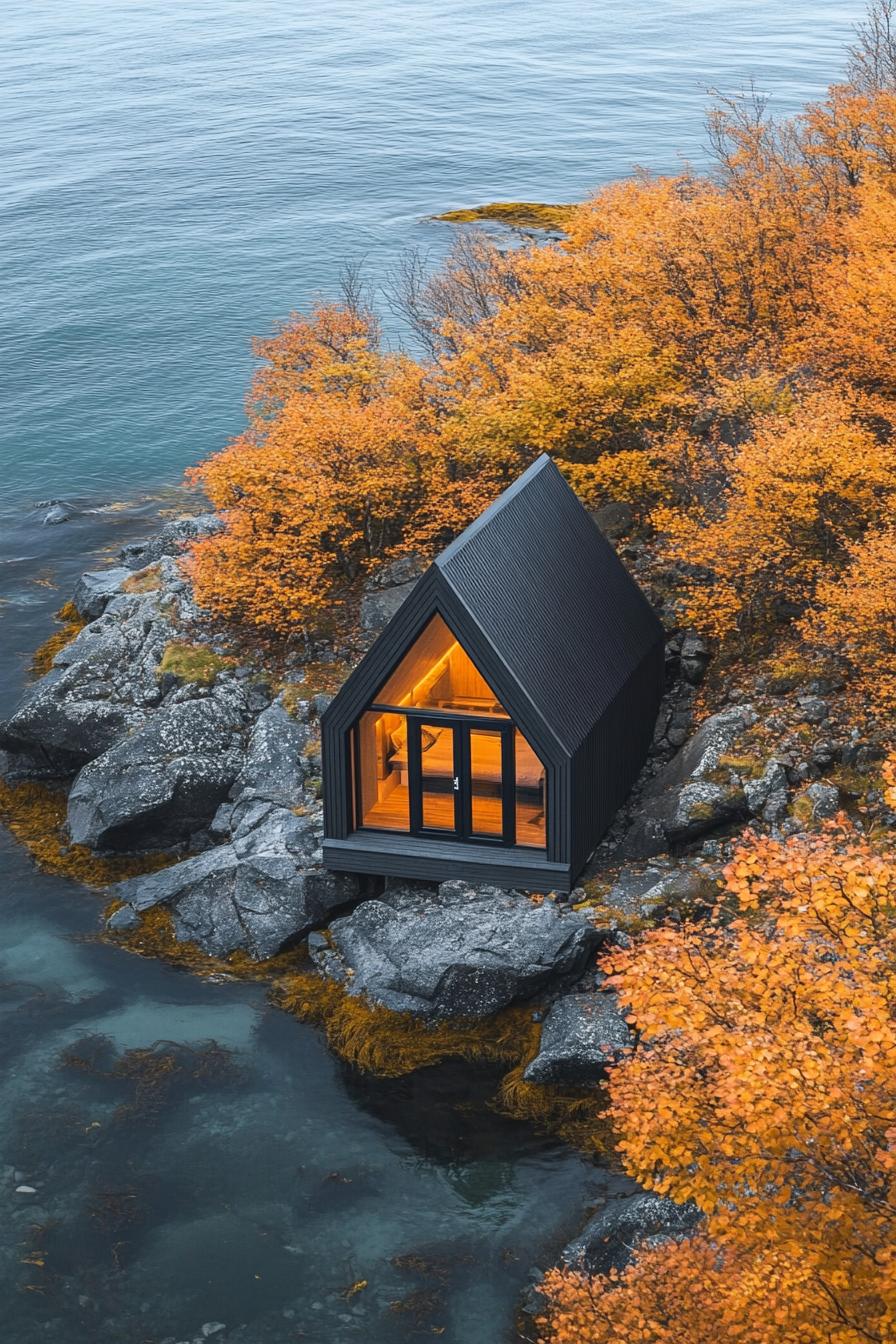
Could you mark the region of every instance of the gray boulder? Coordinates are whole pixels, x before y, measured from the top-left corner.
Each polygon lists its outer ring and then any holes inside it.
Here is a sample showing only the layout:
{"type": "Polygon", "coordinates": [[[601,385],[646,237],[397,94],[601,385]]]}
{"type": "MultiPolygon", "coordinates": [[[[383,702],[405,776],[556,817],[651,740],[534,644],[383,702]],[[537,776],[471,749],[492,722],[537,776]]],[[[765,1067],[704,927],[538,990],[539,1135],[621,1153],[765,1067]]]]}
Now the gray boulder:
{"type": "Polygon", "coordinates": [[[704,722],[670,762],[654,778],[645,789],[645,797],[657,797],[697,780],[703,780],[719,767],[721,757],[729,752],[744,730],[756,720],[751,706],[736,706],[713,715],[704,722]]]}
{"type": "Polygon", "coordinates": [[[721,712],[706,720],[693,736],[645,788],[632,826],[619,847],[619,856],[628,859],[646,859],[726,825],[748,818],[749,809],[742,781],[730,771],[724,783],[718,779],[721,759],[756,718],[750,706],[738,706],[721,712]]]}
{"type": "Polygon", "coordinates": [[[175,637],[167,614],[160,609],[154,594],[117,596],[104,614],[81,631],[75,640],[59,653],[50,672],[27,690],[8,721],[0,726],[0,747],[12,753],[22,753],[41,766],[62,774],[73,773],[143,724],[162,697],[156,671],[167,643],[175,637]]]}
{"type": "Polygon", "coordinates": [[[358,885],[354,876],[328,873],[308,858],[320,844],[315,821],[299,817],[287,809],[259,803],[266,811],[231,841],[161,871],[118,884],[111,893],[125,904],[109,918],[109,927],[118,931],[135,926],[140,912],[162,903],[171,909],[177,939],[195,942],[206,953],[219,958],[240,949],[258,961],[270,956],[326,921],[332,912],[357,897],[358,885]]]}
{"type": "Polygon", "coordinates": [[[302,755],[311,737],[311,729],[308,724],[295,721],[280,703],[274,702],[258,717],[252,729],[244,761],[231,791],[231,797],[243,801],[249,798],[263,799],[289,807],[301,802],[304,777],[302,755]]]}
{"type": "Polygon", "coordinates": [[[246,697],[237,683],[220,681],[207,697],[163,706],[145,724],[85,766],[76,779],[68,800],[68,823],[72,841],[100,848],[127,849],[164,846],[185,838],[209,821],[233,784],[243,763],[242,731],[246,697]]]}
{"type": "Polygon", "coordinates": [[[703,680],[711,656],[709,646],[696,632],[688,631],[683,638],[680,650],[680,668],[682,676],[688,684],[696,686],[703,680]]]}
{"type": "Polygon", "coordinates": [[[622,870],[605,898],[607,905],[621,910],[628,915],[656,920],[674,913],[692,918],[710,908],[717,898],[717,885],[709,874],[694,868],[682,867],[664,871],[650,867],[640,872],[622,870]]]}
{"type": "Polygon", "coordinates": [[[759,779],[744,781],[744,791],[750,814],[771,823],[777,823],[786,815],[788,799],[788,782],[786,770],[780,762],[772,760],[768,763],[759,779]]]}
{"type": "Polygon", "coordinates": [[[360,613],[360,628],[369,633],[379,633],[388,623],[414,589],[419,578],[426,568],[426,563],[419,555],[403,556],[375,571],[365,584],[360,613]]]}
{"type": "Polygon", "coordinates": [[[630,505],[621,501],[611,501],[602,505],[592,512],[590,516],[604,536],[613,541],[626,535],[634,525],[634,514],[630,505]]]}
{"type": "Polygon", "coordinates": [[[418,554],[409,554],[398,558],[379,567],[371,573],[365,586],[365,591],[375,591],[404,585],[417,579],[424,573],[427,567],[427,561],[418,554]]]}
{"type": "Polygon", "coordinates": [[[654,891],[665,875],[662,869],[651,867],[638,871],[627,869],[621,870],[604,900],[607,905],[629,916],[641,918],[652,913],[655,904],[654,891]]]}
{"type": "Polygon", "coordinates": [[[77,584],[71,601],[79,614],[87,621],[93,621],[100,616],[111,599],[119,594],[122,584],[132,576],[132,571],[125,567],[116,567],[98,571],[86,572],[82,574],[77,584]]]}
{"type": "Polygon", "coordinates": [[[818,821],[832,818],[837,815],[841,807],[841,800],[839,791],[836,786],[818,781],[809,785],[801,796],[806,799],[811,809],[812,820],[818,821]]]}
{"type": "Polygon", "coordinates": [[[181,553],[189,543],[223,530],[223,520],[215,512],[200,515],[184,516],[168,521],[158,533],[145,542],[127,544],[119,553],[121,561],[131,570],[140,569],[159,560],[164,556],[175,556],[181,553]]]}
{"type": "Polygon", "coordinates": [[[595,1275],[623,1269],[641,1246],[652,1246],[671,1239],[683,1239],[692,1233],[701,1217],[696,1205],[689,1203],[680,1205],[665,1197],[647,1192],[640,1192],[610,1199],[606,1204],[588,1223],[580,1235],[564,1248],[561,1258],[565,1265],[595,1275]]]}
{"type": "Polygon", "coordinates": [[[616,995],[608,990],[588,994],[574,994],[562,997],[553,1003],[545,1017],[538,1053],[523,1072],[525,1080],[533,1083],[578,1086],[593,1083],[601,1077],[606,1068],[632,1046],[634,1037],[619,1007],[616,995]]]}
{"type": "Polygon", "coordinates": [[[606,933],[595,928],[581,915],[548,901],[536,905],[526,896],[486,886],[476,887],[458,881],[442,883],[437,893],[409,885],[388,890],[380,899],[368,901],[330,926],[331,948],[314,955],[321,972],[344,982],[350,994],[362,994],[388,1009],[434,1019],[488,1016],[516,1000],[530,997],[548,985],[578,977],[606,933]]]}
{"type": "Polygon", "coordinates": [[[362,598],[360,616],[361,629],[369,633],[380,633],[414,590],[417,582],[414,581],[395,587],[365,592],[362,598]]]}

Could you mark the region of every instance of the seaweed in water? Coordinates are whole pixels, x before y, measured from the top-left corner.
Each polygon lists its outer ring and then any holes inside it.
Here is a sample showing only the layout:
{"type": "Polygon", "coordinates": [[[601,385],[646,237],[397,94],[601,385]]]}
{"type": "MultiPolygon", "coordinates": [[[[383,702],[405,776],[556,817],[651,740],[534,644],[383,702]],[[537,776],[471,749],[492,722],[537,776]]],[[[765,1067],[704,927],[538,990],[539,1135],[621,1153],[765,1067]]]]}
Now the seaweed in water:
{"type": "Polygon", "coordinates": [[[128,1122],[152,1119],[194,1087],[223,1087],[232,1085],[244,1078],[243,1070],[234,1062],[233,1053],[212,1040],[195,1047],[168,1041],[160,1041],[148,1047],[135,1048],[117,1054],[108,1038],[94,1034],[72,1044],[61,1053],[59,1061],[61,1067],[78,1071],[87,1076],[115,1087],[125,1087],[130,1094],[117,1107],[113,1119],[128,1122]]]}

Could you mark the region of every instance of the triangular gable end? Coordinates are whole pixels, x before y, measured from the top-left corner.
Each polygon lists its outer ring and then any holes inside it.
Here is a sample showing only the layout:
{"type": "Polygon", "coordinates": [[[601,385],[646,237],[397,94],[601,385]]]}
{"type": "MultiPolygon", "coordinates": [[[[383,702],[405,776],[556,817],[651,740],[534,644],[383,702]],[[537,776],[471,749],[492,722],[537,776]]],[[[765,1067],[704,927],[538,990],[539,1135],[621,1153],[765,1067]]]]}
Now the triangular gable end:
{"type": "Polygon", "coordinates": [[[458,602],[455,595],[436,567],[432,566],[419,581],[414,591],[392,618],[372,648],[346,681],[324,714],[323,728],[343,732],[349,729],[370,704],[379,701],[394,703],[392,697],[383,693],[434,619],[440,620],[471,662],[482,680],[546,765],[559,764],[563,750],[527,695],[496,657],[485,636],[458,602]]]}

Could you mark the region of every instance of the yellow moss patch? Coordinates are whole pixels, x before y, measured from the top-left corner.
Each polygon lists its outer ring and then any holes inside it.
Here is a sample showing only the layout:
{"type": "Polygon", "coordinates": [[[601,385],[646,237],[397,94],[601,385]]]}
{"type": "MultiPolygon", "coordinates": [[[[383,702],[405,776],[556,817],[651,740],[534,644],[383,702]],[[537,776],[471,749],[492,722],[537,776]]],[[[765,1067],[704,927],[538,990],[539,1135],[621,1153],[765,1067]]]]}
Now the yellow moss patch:
{"type": "Polygon", "coordinates": [[[563,1090],[526,1081],[522,1075],[530,1059],[526,1059],[509,1072],[502,1081],[496,1107],[501,1113],[527,1121],[543,1131],[556,1135],[572,1146],[585,1152],[605,1154],[612,1151],[614,1145],[612,1128],[605,1114],[606,1098],[602,1084],[589,1088],[563,1090]]]}
{"type": "Polygon", "coordinates": [[[130,594],[141,594],[159,590],[161,586],[160,574],[158,565],[153,565],[142,571],[135,573],[123,582],[121,586],[122,592],[130,594]]]}
{"type": "Polygon", "coordinates": [[[759,778],[763,774],[764,768],[763,763],[754,757],[744,755],[724,754],[719,757],[719,766],[750,778],[759,778]]]}
{"type": "Polygon", "coordinates": [[[217,654],[207,646],[176,642],[171,642],[166,647],[157,671],[157,677],[170,673],[181,681],[210,685],[214,683],[219,672],[234,665],[234,660],[217,654]]]}
{"type": "Polygon", "coordinates": [[[87,623],[79,614],[71,602],[67,602],[56,614],[55,619],[62,623],[62,628],[53,633],[33,654],[30,668],[31,676],[40,677],[49,671],[57,654],[74,640],[87,623]]]}
{"type": "Polygon", "coordinates": [[[494,202],[475,207],[448,211],[433,217],[438,221],[454,223],[472,223],[484,221],[494,222],[515,228],[561,231],[565,230],[569,218],[576,206],[568,204],[552,204],[532,202],[494,202]]]}
{"type": "MultiPolygon", "coordinates": [[[[266,982],[290,972],[294,973],[307,963],[307,954],[304,949],[281,953],[277,956],[263,961],[255,961],[243,952],[235,952],[224,958],[214,958],[203,952],[195,943],[177,940],[169,909],[160,905],[143,912],[139,927],[129,931],[107,931],[105,938],[138,955],[162,959],[204,977],[225,975],[235,978],[266,982]]],[[[104,918],[108,919],[123,903],[115,901],[104,910],[104,918]]]]}
{"type": "Polygon", "coordinates": [[[99,857],[86,846],[67,844],[65,831],[66,811],[66,798],[64,793],[36,783],[10,784],[0,779],[0,819],[20,843],[25,846],[43,871],[67,877],[92,887],[102,887],[131,876],[160,869],[174,861],[172,856],[163,854],[99,857]]]}
{"type": "Polygon", "coordinates": [[[346,993],[339,985],[311,971],[285,976],[273,987],[273,1001],[302,1020],[322,1027],[332,1051],[358,1068],[381,1077],[398,1077],[453,1057],[478,1061],[513,1064],[529,1056],[537,1044],[539,1029],[533,1021],[531,1006],[515,1006],[484,1020],[471,1019],[428,1025],[412,1014],[397,1014],[346,993]]]}

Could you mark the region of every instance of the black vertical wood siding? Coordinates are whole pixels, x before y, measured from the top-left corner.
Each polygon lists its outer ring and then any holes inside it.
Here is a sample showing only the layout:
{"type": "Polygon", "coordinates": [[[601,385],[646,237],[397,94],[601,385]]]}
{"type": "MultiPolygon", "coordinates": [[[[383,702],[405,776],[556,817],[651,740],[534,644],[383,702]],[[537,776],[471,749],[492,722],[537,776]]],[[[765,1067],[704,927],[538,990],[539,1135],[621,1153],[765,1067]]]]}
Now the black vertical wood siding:
{"type": "MultiPolygon", "coordinates": [[[[549,458],[543,456],[438,557],[324,713],[322,727],[326,861],[347,863],[346,854],[327,853],[326,840],[348,841],[353,828],[348,743],[352,727],[431,616],[440,613],[546,767],[547,862],[564,868],[571,879],[579,872],[629,790],[647,754],[662,691],[663,630],[643,594],[549,458]]],[[[406,838],[396,832],[370,848],[400,855],[406,838]]],[[[533,874],[531,859],[519,850],[520,883],[533,874]]],[[[445,849],[447,877],[458,863],[454,846],[445,849]]],[[[412,855],[401,855],[402,873],[415,863],[412,855]]],[[[393,871],[382,856],[372,871],[393,871]]],[[[432,876],[432,856],[417,875],[432,876]]]]}

